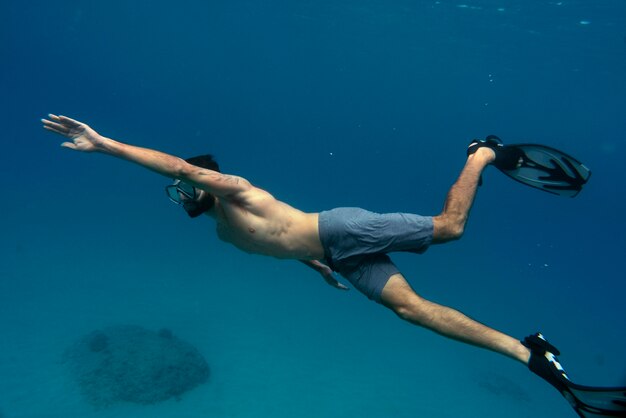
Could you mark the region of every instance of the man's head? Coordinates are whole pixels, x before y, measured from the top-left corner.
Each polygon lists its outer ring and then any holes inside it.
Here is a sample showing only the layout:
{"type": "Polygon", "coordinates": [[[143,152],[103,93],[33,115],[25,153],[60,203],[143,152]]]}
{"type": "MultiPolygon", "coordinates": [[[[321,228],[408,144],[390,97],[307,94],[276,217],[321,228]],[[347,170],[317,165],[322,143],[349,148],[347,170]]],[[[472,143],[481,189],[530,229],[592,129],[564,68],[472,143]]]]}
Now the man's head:
{"type": "MultiPolygon", "coordinates": [[[[199,190],[178,180],[175,183],[167,187],[166,191],[171,200],[178,204],[182,205],[184,209],[191,218],[197,217],[211,209],[215,203],[215,197],[211,194],[203,190],[199,190]]],[[[212,155],[207,154],[188,158],[184,161],[196,166],[219,172],[219,165],[214,159],[212,155]]]]}
{"type": "Polygon", "coordinates": [[[203,155],[192,157],[185,159],[186,162],[193,165],[215,171],[220,172],[219,165],[211,154],[203,155]]]}

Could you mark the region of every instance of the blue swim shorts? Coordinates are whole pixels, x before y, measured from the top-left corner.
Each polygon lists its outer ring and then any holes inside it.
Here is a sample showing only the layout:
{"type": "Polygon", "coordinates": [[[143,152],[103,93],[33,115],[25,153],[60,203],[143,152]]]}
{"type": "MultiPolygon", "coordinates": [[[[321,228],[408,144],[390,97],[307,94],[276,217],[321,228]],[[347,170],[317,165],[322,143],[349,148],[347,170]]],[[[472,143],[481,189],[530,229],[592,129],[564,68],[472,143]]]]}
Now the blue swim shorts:
{"type": "Polygon", "coordinates": [[[390,277],[400,272],[386,253],[393,252],[405,252],[424,253],[432,241],[433,233],[433,217],[402,213],[377,214],[360,208],[337,208],[319,213],[319,233],[321,242],[325,251],[325,260],[330,267],[348,280],[352,285],[369,298],[379,303],[382,291],[390,277]]]}

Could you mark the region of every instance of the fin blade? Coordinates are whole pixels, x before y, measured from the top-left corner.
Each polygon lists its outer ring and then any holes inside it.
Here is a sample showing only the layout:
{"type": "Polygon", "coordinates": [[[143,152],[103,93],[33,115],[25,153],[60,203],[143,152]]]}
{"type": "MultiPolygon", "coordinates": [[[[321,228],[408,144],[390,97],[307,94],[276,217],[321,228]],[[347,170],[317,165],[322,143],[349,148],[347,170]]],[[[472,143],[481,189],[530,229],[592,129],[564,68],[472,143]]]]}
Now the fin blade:
{"type": "Polygon", "coordinates": [[[565,153],[554,148],[538,144],[514,144],[505,146],[509,148],[515,148],[521,151],[520,165],[513,169],[499,169],[504,173],[515,180],[534,188],[554,194],[570,197],[574,197],[580,192],[591,176],[591,171],[581,162],[565,153]]]}
{"type": "Polygon", "coordinates": [[[626,417],[626,387],[611,388],[591,387],[570,383],[568,388],[570,392],[576,400],[577,405],[575,408],[579,415],[586,418],[605,417],[626,417]]]}

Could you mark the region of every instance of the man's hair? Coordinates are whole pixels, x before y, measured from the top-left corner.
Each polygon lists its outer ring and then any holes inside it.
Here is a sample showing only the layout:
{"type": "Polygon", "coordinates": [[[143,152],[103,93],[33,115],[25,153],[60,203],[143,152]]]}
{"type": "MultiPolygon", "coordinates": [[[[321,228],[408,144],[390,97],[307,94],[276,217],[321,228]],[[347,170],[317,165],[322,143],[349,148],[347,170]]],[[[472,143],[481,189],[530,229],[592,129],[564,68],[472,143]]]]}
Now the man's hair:
{"type": "Polygon", "coordinates": [[[186,162],[193,165],[203,168],[209,169],[215,171],[220,172],[219,166],[212,154],[206,154],[204,155],[196,156],[185,159],[186,162]]]}

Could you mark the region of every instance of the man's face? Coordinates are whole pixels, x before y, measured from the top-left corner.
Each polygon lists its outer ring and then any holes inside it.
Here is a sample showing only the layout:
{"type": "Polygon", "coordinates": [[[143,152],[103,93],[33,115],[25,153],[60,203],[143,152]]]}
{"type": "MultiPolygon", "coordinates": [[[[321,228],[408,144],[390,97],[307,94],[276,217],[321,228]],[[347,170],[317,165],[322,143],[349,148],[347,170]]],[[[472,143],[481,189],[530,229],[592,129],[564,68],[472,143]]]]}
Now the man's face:
{"type": "Polygon", "coordinates": [[[204,213],[212,207],[214,203],[213,200],[213,196],[202,190],[196,189],[196,194],[194,198],[190,198],[185,196],[182,203],[184,209],[191,218],[197,217],[204,213]]]}
{"type": "Polygon", "coordinates": [[[199,216],[211,208],[214,204],[214,197],[210,194],[202,190],[198,189],[179,180],[175,180],[173,184],[166,187],[166,192],[170,200],[175,203],[182,206],[189,216],[193,218],[199,216]]]}

